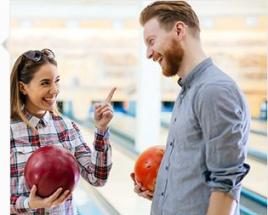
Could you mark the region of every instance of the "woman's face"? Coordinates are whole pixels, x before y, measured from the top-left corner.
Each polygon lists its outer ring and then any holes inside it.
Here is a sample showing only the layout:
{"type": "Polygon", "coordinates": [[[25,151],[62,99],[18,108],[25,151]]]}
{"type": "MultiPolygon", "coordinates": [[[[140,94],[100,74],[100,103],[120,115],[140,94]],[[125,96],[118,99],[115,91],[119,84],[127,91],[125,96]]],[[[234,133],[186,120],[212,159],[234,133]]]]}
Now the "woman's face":
{"type": "Polygon", "coordinates": [[[56,99],[59,92],[59,85],[60,77],[57,70],[57,67],[52,64],[48,63],[41,66],[38,71],[34,74],[33,78],[27,85],[20,81],[20,90],[26,97],[25,108],[32,114],[39,117],[43,116],[47,110],[48,111],[53,110],[56,104],[56,99]]]}

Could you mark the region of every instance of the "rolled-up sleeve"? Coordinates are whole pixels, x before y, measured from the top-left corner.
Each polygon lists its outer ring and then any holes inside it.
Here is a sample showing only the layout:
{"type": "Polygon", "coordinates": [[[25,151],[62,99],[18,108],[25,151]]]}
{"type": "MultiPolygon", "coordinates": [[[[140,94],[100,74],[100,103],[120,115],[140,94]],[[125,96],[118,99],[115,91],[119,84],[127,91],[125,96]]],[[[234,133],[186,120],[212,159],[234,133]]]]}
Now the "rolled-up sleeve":
{"type": "Polygon", "coordinates": [[[197,108],[200,125],[205,141],[205,149],[207,170],[204,172],[207,185],[211,187],[211,191],[220,191],[229,193],[232,197],[234,199],[238,201],[240,196],[241,181],[249,171],[249,165],[245,163],[249,130],[249,123],[250,119],[246,104],[242,96],[236,88],[233,83],[227,84],[226,83],[221,85],[212,84],[204,86],[199,92],[203,91],[197,97],[197,108]]]}
{"type": "Polygon", "coordinates": [[[91,184],[95,186],[104,186],[108,179],[109,174],[111,170],[112,164],[112,149],[109,140],[109,131],[104,132],[104,133],[98,130],[95,132],[95,136],[93,144],[93,149],[91,150],[84,140],[81,134],[79,129],[75,123],[73,123],[74,131],[73,129],[74,134],[70,136],[75,136],[75,141],[73,141],[75,146],[75,156],[80,166],[81,172],[82,177],[86,180],[91,184]]]}

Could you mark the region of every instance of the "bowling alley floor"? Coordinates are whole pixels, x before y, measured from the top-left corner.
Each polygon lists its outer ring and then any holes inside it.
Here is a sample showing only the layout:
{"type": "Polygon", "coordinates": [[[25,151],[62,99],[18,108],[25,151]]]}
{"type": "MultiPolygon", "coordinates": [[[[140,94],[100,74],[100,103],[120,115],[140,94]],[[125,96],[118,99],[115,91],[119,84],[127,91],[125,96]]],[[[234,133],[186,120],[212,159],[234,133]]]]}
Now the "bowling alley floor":
{"type": "MultiPolygon", "coordinates": [[[[150,201],[136,195],[133,190],[133,183],[129,175],[133,171],[135,155],[125,148],[111,141],[113,152],[113,167],[107,184],[103,187],[93,187],[82,180],[81,181],[79,186],[76,191],[75,196],[81,203],[82,201],[81,195],[95,200],[94,203],[89,206],[89,201],[86,207],[97,208],[89,214],[96,215],[118,215],[116,214],[129,215],[135,214],[146,215],[150,214],[150,201]]],[[[260,194],[265,197],[267,197],[267,182],[264,178],[264,172],[267,173],[265,165],[253,160],[249,160],[252,170],[248,176],[244,179],[243,185],[248,189],[260,194]]],[[[80,126],[84,138],[89,145],[92,146],[93,136],[92,131],[87,128],[80,126]]],[[[89,213],[81,213],[78,215],[85,215],[89,213]]],[[[264,150],[267,151],[267,145],[264,150]]]]}
{"type": "MultiPolygon", "coordinates": [[[[104,204],[103,208],[104,207],[110,207],[109,211],[109,215],[113,215],[117,214],[124,215],[146,215],[150,214],[150,201],[146,199],[140,197],[135,194],[133,190],[133,183],[129,175],[133,171],[134,163],[134,156],[130,154],[130,152],[111,142],[112,146],[113,159],[113,164],[111,173],[109,179],[107,183],[104,187],[93,187],[85,182],[86,181],[81,180],[79,185],[74,196],[76,202],[81,203],[84,196],[89,194],[84,193],[87,192],[96,199],[104,204]]],[[[81,131],[87,143],[91,146],[93,139],[93,134],[87,129],[80,127],[81,131]]],[[[106,215],[105,210],[101,210],[89,214],[96,215],[106,215]]]]}

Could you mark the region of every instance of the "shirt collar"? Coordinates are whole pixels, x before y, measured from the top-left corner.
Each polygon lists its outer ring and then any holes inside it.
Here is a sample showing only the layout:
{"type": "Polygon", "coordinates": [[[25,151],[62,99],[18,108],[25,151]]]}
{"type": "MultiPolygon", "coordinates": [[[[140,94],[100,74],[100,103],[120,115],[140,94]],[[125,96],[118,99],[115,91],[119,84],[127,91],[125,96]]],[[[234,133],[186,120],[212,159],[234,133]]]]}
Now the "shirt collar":
{"type": "Polygon", "coordinates": [[[179,79],[177,82],[179,86],[183,87],[187,87],[190,88],[192,82],[196,77],[200,76],[200,73],[205,70],[208,66],[212,64],[212,60],[211,58],[207,58],[204,60],[195,67],[192,70],[184,79],[180,78],[179,79]]]}
{"type": "Polygon", "coordinates": [[[24,111],[25,116],[29,121],[31,125],[35,128],[42,127],[46,127],[48,125],[50,118],[50,113],[51,112],[47,111],[44,116],[40,118],[33,115],[26,110],[24,108],[23,112],[24,111]]]}

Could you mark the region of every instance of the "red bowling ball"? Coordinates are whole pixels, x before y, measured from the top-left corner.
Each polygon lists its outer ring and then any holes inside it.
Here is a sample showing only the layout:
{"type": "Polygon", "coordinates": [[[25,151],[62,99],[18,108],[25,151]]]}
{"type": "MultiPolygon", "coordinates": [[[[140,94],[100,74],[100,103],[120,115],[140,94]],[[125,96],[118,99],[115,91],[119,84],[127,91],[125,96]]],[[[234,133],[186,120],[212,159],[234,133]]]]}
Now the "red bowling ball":
{"type": "Polygon", "coordinates": [[[76,160],[72,154],[68,151],[62,147],[52,146],[54,145],[49,145],[40,148],[33,153],[28,159],[24,170],[24,174],[26,183],[30,189],[35,184],[37,187],[37,195],[44,198],[49,196],[55,192],[58,188],[62,187],[64,192],[66,190],[73,191],[79,179],[80,175],[79,167],[76,160]]]}
{"type": "Polygon", "coordinates": [[[142,186],[148,190],[153,191],[154,191],[157,176],[160,165],[165,151],[165,147],[160,145],[150,147],[140,154],[138,158],[135,163],[134,169],[135,179],[136,182],[141,184],[142,186]]]}

